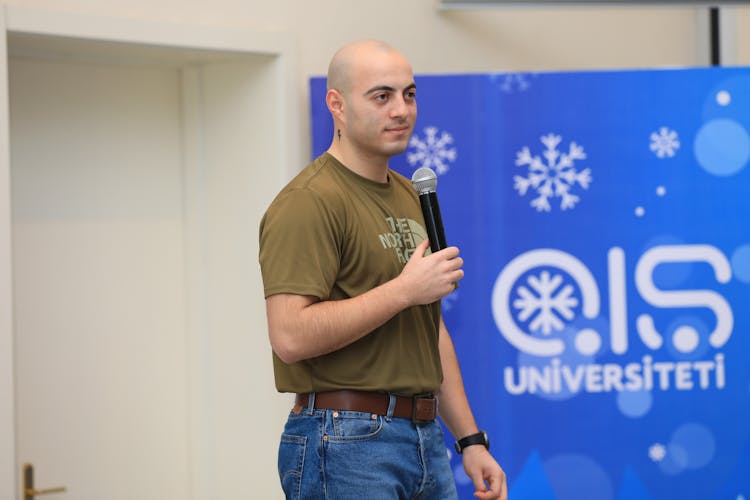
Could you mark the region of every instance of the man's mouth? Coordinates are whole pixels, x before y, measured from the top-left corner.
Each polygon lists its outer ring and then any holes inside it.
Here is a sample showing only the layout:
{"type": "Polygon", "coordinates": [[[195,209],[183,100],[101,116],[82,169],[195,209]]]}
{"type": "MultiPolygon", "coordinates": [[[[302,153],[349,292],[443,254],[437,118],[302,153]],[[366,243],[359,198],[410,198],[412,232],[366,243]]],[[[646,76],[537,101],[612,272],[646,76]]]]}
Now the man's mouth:
{"type": "Polygon", "coordinates": [[[411,128],[407,125],[400,125],[398,126],[391,127],[385,128],[386,132],[390,132],[399,133],[408,131],[411,128]]]}

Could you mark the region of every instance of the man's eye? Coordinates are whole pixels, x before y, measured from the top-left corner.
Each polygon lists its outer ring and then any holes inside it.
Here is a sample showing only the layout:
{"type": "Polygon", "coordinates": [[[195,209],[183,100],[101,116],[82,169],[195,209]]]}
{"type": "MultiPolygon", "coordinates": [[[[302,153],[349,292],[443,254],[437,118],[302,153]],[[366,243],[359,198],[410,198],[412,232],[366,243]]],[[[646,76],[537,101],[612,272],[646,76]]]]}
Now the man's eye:
{"type": "Polygon", "coordinates": [[[410,91],[406,93],[406,98],[412,100],[416,98],[416,92],[414,91],[410,91]]]}
{"type": "Polygon", "coordinates": [[[378,94],[373,98],[378,101],[386,101],[388,96],[386,95],[388,94],[378,94]]]}

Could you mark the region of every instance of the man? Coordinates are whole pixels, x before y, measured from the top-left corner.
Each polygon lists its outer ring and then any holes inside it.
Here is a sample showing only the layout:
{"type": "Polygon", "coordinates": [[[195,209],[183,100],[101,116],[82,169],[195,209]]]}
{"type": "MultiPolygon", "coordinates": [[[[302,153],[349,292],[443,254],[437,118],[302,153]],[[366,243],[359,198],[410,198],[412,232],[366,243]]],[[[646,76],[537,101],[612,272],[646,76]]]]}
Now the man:
{"type": "Polygon", "coordinates": [[[488,451],[487,435],[479,431],[467,402],[453,344],[440,315],[440,299],[453,291],[463,274],[458,248],[451,247],[429,254],[418,197],[408,180],[387,168],[389,158],[406,150],[417,117],[416,88],[410,64],[397,50],[382,42],[369,40],[350,43],[339,50],[330,62],[326,103],[335,123],[331,147],[290,182],[271,204],[260,225],[260,257],[277,389],[297,393],[296,403],[286,424],[279,450],[279,473],[287,498],[432,499],[457,498],[440,425],[435,420],[439,404],[439,415],[459,442],[465,470],[474,483],[477,499],[508,498],[504,473],[488,451]]]}

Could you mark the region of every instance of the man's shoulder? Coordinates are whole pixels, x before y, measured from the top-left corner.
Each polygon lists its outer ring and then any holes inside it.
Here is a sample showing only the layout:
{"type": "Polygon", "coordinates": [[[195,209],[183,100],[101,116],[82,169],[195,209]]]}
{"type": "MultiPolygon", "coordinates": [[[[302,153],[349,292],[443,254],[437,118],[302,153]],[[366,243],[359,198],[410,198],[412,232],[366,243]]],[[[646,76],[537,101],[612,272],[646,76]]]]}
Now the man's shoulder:
{"type": "Polygon", "coordinates": [[[281,190],[270,204],[268,211],[276,211],[290,209],[301,215],[299,210],[321,210],[331,209],[336,203],[340,189],[337,185],[335,175],[331,174],[332,167],[329,155],[323,154],[315,159],[294,176],[281,190]]]}
{"type": "Polygon", "coordinates": [[[336,177],[333,172],[335,168],[332,157],[325,153],[315,159],[296,174],[282,190],[282,194],[289,191],[302,190],[310,191],[323,195],[330,191],[336,191],[336,177]]]}

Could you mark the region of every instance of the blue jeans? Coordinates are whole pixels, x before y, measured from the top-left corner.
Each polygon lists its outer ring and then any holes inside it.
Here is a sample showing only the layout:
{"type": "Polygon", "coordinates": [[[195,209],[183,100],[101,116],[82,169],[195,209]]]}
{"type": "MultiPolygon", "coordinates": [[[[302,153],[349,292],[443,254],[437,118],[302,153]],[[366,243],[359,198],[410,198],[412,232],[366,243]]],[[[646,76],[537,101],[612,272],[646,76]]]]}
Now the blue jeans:
{"type": "Polygon", "coordinates": [[[290,413],[279,446],[278,468],[282,486],[287,499],[354,499],[358,500],[401,499],[439,500],[458,499],[441,427],[437,421],[415,424],[410,419],[391,417],[351,411],[339,411],[319,409],[303,409],[300,414],[290,413]]]}

